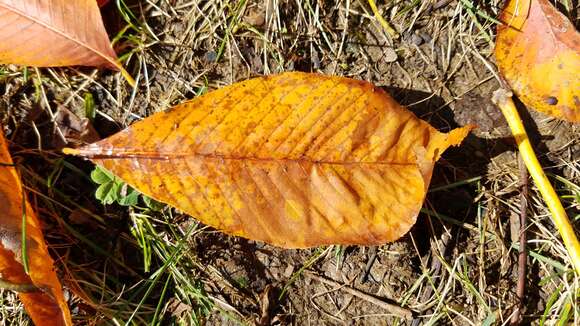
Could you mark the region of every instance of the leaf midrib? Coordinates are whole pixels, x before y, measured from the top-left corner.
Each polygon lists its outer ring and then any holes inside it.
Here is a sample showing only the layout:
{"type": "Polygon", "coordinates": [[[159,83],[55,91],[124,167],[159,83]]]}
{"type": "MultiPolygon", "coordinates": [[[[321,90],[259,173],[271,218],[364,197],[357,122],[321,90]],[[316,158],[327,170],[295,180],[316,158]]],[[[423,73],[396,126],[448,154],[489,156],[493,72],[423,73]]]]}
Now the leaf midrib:
{"type": "Polygon", "coordinates": [[[0,3],[0,6],[13,13],[31,21],[36,24],[40,25],[72,42],[77,44],[83,47],[96,54],[110,63],[116,67],[119,67],[116,61],[111,59],[110,57],[104,54],[100,51],[85,43],[63,32],[44,22],[13,7],[3,3],[0,3]]]}
{"type": "Polygon", "coordinates": [[[74,154],[91,159],[105,160],[106,159],[147,159],[169,161],[175,159],[193,158],[198,157],[209,160],[240,161],[275,162],[309,163],[314,164],[343,165],[397,165],[402,166],[417,165],[417,162],[398,162],[376,161],[343,161],[321,160],[314,160],[307,158],[271,158],[249,157],[238,157],[215,154],[189,153],[183,153],[149,152],[143,151],[139,152],[133,151],[124,151],[117,149],[109,153],[105,150],[94,151],[85,148],[76,150],[74,154]]]}

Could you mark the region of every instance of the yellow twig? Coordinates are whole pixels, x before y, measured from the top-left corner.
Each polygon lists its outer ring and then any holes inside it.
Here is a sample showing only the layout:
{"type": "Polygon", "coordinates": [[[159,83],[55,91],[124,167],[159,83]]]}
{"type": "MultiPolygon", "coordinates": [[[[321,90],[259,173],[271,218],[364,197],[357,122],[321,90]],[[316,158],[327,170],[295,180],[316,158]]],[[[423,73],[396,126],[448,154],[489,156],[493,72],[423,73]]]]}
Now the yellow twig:
{"type": "Polygon", "coordinates": [[[552,215],[553,221],[561,236],[570,257],[575,270],[580,276],[580,244],[575,234],[574,230],[564,209],[558,197],[551,184],[544,173],[542,168],[534,152],[529,139],[517,110],[512,99],[512,93],[504,89],[500,89],[493,93],[493,100],[495,104],[499,106],[509,125],[525,164],[528,170],[545,201],[552,215]]]}
{"type": "Polygon", "coordinates": [[[122,75],[126,80],[131,87],[135,87],[136,83],[135,81],[129,73],[120,65],[118,66],[122,75]]]}
{"type": "Polygon", "coordinates": [[[375,2],[374,0],[368,0],[368,2],[375,17],[377,19],[388,34],[395,39],[399,37],[399,33],[383,18],[379,12],[375,2]]]}

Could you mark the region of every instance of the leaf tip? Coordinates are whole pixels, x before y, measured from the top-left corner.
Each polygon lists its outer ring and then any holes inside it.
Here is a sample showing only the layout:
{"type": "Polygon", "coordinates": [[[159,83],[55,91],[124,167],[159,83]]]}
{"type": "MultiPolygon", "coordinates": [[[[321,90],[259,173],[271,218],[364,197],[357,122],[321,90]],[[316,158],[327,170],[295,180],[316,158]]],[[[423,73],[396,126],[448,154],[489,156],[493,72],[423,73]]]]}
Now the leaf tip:
{"type": "Polygon", "coordinates": [[[451,130],[447,135],[447,141],[450,146],[456,146],[460,144],[467,136],[472,130],[477,128],[477,125],[473,124],[469,124],[462,127],[451,130]]]}

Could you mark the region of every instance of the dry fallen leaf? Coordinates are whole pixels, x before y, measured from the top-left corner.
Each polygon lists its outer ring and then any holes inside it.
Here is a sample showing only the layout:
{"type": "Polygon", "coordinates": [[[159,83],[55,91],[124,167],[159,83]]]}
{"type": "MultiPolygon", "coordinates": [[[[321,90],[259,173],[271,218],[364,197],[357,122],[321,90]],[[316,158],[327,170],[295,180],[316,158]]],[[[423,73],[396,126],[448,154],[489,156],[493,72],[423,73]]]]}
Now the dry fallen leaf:
{"type": "Polygon", "coordinates": [[[112,48],[102,21],[96,0],[0,0],[0,63],[42,67],[69,66],[77,65],[86,66],[104,67],[123,71],[112,48]]]}
{"type": "Polygon", "coordinates": [[[206,223],[230,234],[263,241],[283,247],[308,247],[329,244],[379,244],[396,240],[408,231],[415,221],[423,202],[435,162],[446,148],[460,143],[472,127],[457,128],[448,134],[440,133],[397,103],[383,91],[366,82],[344,78],[302,73],[285,73],[241,82],[210,93],[152,116],[109,138],[67,153],[87,156],[148,196],[176,207],[206,223]]]}
{"type": "Polygon", "coordinates": [[[508,25],[498,27],[495,53],[498,66],[500,71],[514,91],[524,104],[535,109],[553,116],[575,122],[580,122],[580,64],[580,35],[572,23],[547,0],[510,0],[501,14],[501,20],[508,25]]]}
{"type": "Polygon", "coordinates": [[[63,295],[61,285],[54,270],[53,261],[48,252],[38,219],[22,192],[22,185],[12,161],[5,138],[0,132],[0,206],[2,210],[0,214],[0,283],[5,287],[20,291],[19,296],[32,319],[36,325],[72,325],[69,310],[63,295]],[[27,254],[23,255],[21,243],[23,211],[26,219],[26,242],[27,254]],[[23,257],[27,257],[29,269],[29,273],[25,273],[23,257]]]}
{"type": "Polygon", "coordinates": [[[53,131],[52,145],[56,148],[61,148],[69,144],[74,144],[71,146],[79,146],[97,141],[101,138],[96,131],[88,118],[80,118],[75,114],[64,106],[58,106],[54,119],[57,127],[53,131]]]}

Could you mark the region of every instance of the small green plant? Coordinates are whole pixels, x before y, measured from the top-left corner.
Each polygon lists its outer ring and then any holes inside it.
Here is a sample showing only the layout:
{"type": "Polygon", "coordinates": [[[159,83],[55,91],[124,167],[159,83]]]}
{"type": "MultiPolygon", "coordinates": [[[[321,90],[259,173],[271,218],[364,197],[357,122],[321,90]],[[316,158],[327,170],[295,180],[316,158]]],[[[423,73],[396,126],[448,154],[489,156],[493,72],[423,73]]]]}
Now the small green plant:
{"type": "Polygon", "coordinates": [[[109,171],[101,167],[97,166],[91,173],[91,177],[92,181],[99,185],[95,193],[96,198],[105,205],[110,205],[116,203],[122,206],[136,206],[139,202],[139,197],[142,197],[142,199],[147,208],[156,211],[163,209],[165,205],[156,201],[148,196],[142,194],[125,183],[119,178],[115,176],[109,171]]]}

